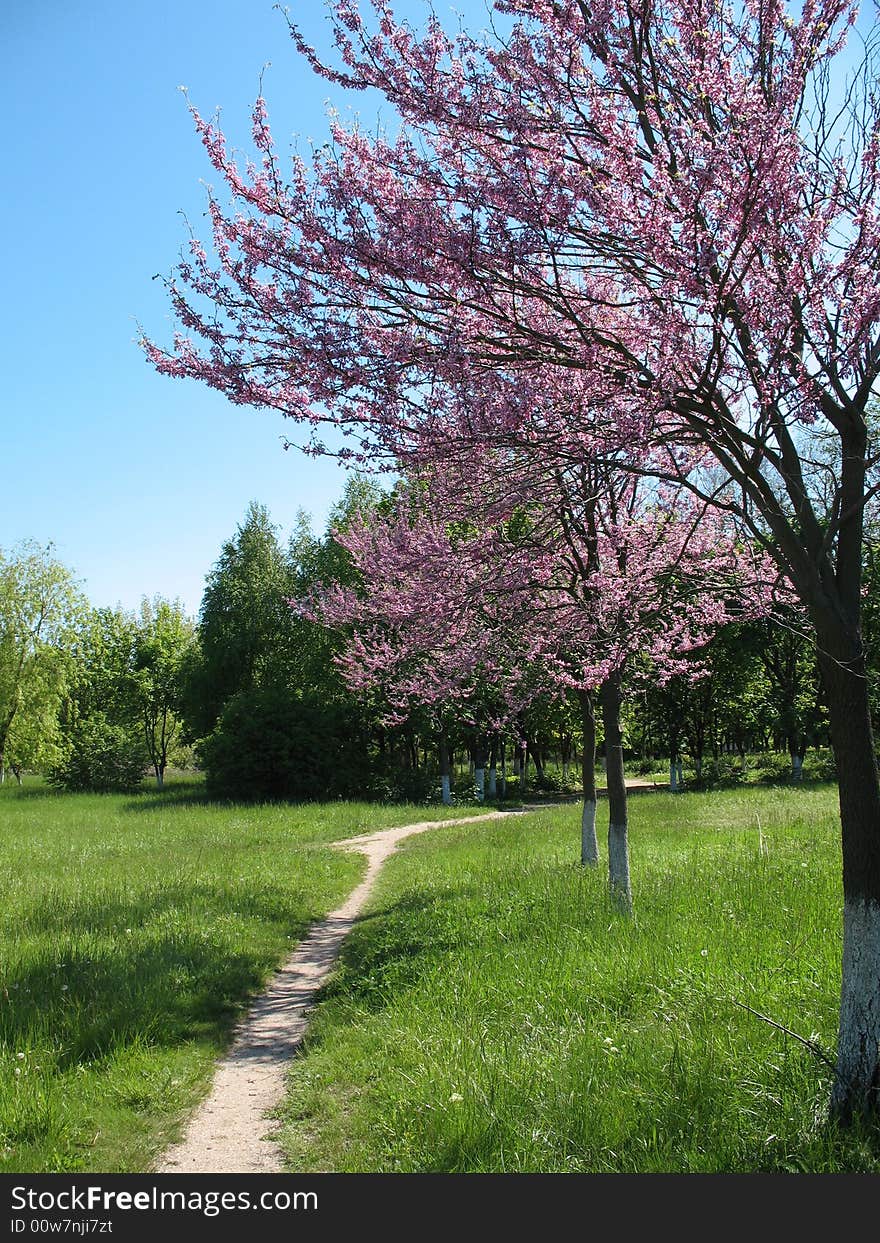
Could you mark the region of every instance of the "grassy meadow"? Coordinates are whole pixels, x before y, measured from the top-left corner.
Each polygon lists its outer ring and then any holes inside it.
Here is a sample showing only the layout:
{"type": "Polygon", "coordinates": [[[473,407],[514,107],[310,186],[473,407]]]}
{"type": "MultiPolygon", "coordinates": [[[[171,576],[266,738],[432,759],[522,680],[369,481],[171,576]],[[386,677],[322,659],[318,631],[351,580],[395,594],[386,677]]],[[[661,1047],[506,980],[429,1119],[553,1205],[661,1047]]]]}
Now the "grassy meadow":
{"type": "Polygon", "coordinates": [[[595,1172],[880,1171],[878,1135],[837,1133],[823,1122],[837,1025],[841,895],[836,790],[828,785],[685,794],[643,794],[630,800],[635,918],[630,922],[610,909],[603,872],[579,867],[577,808],[557,808],[479,825],[448,828],[412,839],[386,864],[368,914],[346,944],[342,969],[325,989],[302,1055],[293,1063],[283,1136],[290,1168],[299,1171],[584,1171],[595,1172]]]}
{"type": "Polygon", "coordinates": [[[245,806],[206,803],[199,783],[181,783],[131,796],[60,794],[37,783],[0,787],[0,848],[4,864],[0,886],[0,1171],[137,1171],[147,1169],[157,1152],[178,1134],[181,1121],[207,1086],[212,1066],[244,1005],[296,943],[309,923],[339,904],[363,873],[362,859],[319,845],[383,826],[454,815],[449,809],[339,803],[303,806],[245,806]]]}
{"type": "MultiPolygon", "coordinates": [[[[880,1171],[877,1135],[834,1133],[822,1121],[836,1034],[841,900],[836,790],[806,783],[801,789],[752,787],[701,794],[644,793],[630,799],[635,919],[623,919],[609,906],[604,873],[579,866],[579,811],[570,804],[478,824],[447,827],[410,839],[385,866],[368,912],[345,945],[341,967],[323,992],[303,1052],[292,1064],[282,1135],[290,1168],[303,1171],[880,1171]]],[[[454,809],[341,803],[302,806],[210,804],[196,782],[131,796],[61,795],[38,784],[0,789],[0,833],[5,865],[0,919],[0,1171],[143,1171],[178,1134],[243,1008],[311,922],[339,903],[363,873],[361,858],[329,849],[330,842],[387,826],[474,812],[464,803],[454,809]]]]}

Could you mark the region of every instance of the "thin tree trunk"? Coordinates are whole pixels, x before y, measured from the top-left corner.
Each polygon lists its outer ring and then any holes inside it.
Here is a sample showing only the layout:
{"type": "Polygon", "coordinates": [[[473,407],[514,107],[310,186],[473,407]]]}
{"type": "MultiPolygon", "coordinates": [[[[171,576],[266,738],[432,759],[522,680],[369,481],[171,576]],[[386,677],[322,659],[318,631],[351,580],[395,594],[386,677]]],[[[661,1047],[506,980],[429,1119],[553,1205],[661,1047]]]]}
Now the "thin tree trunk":
{"type": "Polygon", "coordinates": [[[582,785],[583,797],[581,843],[581,861],[583,865],[597,866],[599,857],[596,824],[597,795],[595,775],[596,723],[592,694],[588,691],[582,690],[578,692],[580,706],[583,738],[582,773],[582,785]]]}
{"type": "Polygon", "coordinates": [[[445,733],[441,735],[439,746],[439,759],[441,779],[442,801],[444,805],[451,805],[450,758],[445,733]]]}
{"type": "Polygon", "coordinates": [[[498,735],[493,733],[491,745],[489,775],[488,795],[491,800],[497,798],[497,770],[498,748],[498,735]]]}
{"type": "Polygon", "coordinates": [[[843,888],[844,898],[842,971],[836,1078],[830,1103],[831,1115],[844,1123],[880,1111],[880,789],[870,715],[864,657],[858,639],[842,644],[839,636],[819,633],[819,662],[828,706],[831,740],[837,768],[842,837],[843,888]]]}
{"type": "Polygon", "coordinates": [[[473,756],[473,774],[477,801],[481,802],[485,801],[485,757],[484,744],[482,738],[478,738],[475,744],[473,756]]]}
{"type": "Polygon", "coordinates": [[[631,913],[632,903],[628,848],[628,815],[620,719],[622,700],[621,688],[622,672],[618,671],[605,681],[600,689],[605,740],[607,786],[609,809],[609,883],[612,899],[622,912],[631,913]]]}

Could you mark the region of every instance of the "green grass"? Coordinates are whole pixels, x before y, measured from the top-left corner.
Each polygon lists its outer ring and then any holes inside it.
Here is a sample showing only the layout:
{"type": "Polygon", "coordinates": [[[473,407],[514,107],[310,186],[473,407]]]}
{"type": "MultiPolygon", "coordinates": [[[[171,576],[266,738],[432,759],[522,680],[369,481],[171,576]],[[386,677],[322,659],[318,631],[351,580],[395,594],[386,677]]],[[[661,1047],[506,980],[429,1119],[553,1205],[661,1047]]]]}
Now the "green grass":
{"type": "Polygon", "coordinates": [[[159,1150],[179,1133],[181,1121],[208,1084],[211,1068],[243,1006],[314,920],[341,901],[362,874],[363,860],[319,845],[383,826],[467,813],[471,808],[380,807],[361,804],[242,806],[206,803],[200,783],[183,782],[133,796],[61,795],[37,783],[0,788],[0,847],[4,864],[0,888],[0,1171],[135,1171],[147,1168],[159,1150]]]}
{"type": "Polygon", "coordinates": [[[578,866],[578,816],[570,807],[414,837],[385,867],[371,910],[347,942],[342,967],[325,991],[302,1054],[292,1068],[283,1135],[290,1169],[308,1171],[880,1171],[877,1134],[839,1134],[823,1122],[831,1071],[813,1050],[744,1009],[750,1007],[832,1054],[837,1022],[841,903],[836,791],[829,787],[729,790],[705,795],[644,794],[631,800],[635,918],[629,922],[611,910],[602,873],[578,866]]]}

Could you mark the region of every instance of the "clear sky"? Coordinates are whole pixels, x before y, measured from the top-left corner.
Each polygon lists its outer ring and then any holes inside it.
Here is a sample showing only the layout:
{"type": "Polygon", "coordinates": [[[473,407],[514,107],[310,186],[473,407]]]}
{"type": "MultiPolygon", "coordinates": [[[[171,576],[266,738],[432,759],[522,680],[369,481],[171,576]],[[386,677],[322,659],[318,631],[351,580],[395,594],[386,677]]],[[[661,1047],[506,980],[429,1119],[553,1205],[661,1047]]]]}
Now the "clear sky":
{"type": "MultiPolygon", "coordinates": [[[[286,533],[299,507],[311,513],[319,531],[345,482],[338,464],[282,450],[282,436],[295,430],[278,415],[231,406],[222,396],[198,385],[157,376],[135,345],[138,321],[158,340],[171,340],[168,300],[154,274],[169,272],[187,237],[181,211],[199,228],[205,208],[204,187],[213,174],[177,88],[183,83],[203,114],[220,105],[229,140],[249,144],[251,109],[265,62],[263,86],[276,139],[324,140],[330,86],[299,62],[282,15],[266,0],[4,0],[0,7],[4,189],[1,198],[4,296],[0,305],[0,456],[0,547],[7,549],[25,537],[53,543],[94,604],[135,607],[143,594],[177,597],[195,614],[207,573],[253,499],[265,504],[286,533]]],[[[288,8],[315,46],[328,46],[323,0],[292,0],[288,8]]],[[[486,13],[480,0],[457,0],[457,10],[486,13]]],[[[424,12],[411,2],[399,9],[424,12]]]]}
{"type": "MultiPolygon", "coordinates": [[[[229,141],[249,144],[251,109],[266,62],[263,84],[276,140],[324,141],[329,86],[299,61],[273,0],[0,0],[0,115],[3,127],[2,266],[4,296],[0,302],[0,547],[7,549],[25,537],[55,543],[58,555],[76,572],[93,604],[135,607],[143,594],[179,597],[193,614],[198,607],[206,574],[253,499],[264,503],[285,532],[302,506],[320,531],[344,484],[344,474],[335,461],[310,459],[281,447],[283,433],[295,431],[279,415],[231,406],[217,392],[155,374],[135,344],[138,321],[158,341],[171,339],[167,299],[154,273],[168,273],[187,238],[181,210],[199,230],[205,206],[203,185],[213,175],[177,87],[184,83],[203,114],[221,105],[229,141]]],[[[314,46],[328,46],[323,0],[290,0],[289,9],[314,46]]],[[[456,10],[470,26],[485,24],[488,0],[435,0],[439,15],[456,10]]],[[[397,12],[424,14],[420,0],[397,0],[397,12]]],[[[358,102],[365,122],[371,103],[358,102]]],[[[346,101],[333,97],[345,116],[346,101]]]]}

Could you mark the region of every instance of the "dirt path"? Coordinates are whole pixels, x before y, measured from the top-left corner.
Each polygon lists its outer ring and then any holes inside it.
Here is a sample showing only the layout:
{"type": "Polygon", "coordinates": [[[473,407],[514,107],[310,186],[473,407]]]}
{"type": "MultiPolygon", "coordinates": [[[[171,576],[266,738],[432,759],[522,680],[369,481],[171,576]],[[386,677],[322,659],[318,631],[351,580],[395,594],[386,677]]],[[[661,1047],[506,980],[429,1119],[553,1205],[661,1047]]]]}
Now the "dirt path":
{"type": "Polygon", "coordinates": [[[342,906],[318,923],[275,976],[238,1027],[228,1054],[218,1064],[211,1090],[192,1117],[182,1140],[164,1153],[155,1169],[161,1173],[282,1173],[281,1150],[272,1135],[277,1126],[265,1116],[283,1099],[287,1066],[306,1030],[309,1006],[335,964],[342,943],[367,900],[383,862],[405,838],[430,829],[504,817],[514,812],[492,812],[458,819],[417,823],[332,843],[333,847],[365,853],[368,863],[366,875],[342,906]]]}

